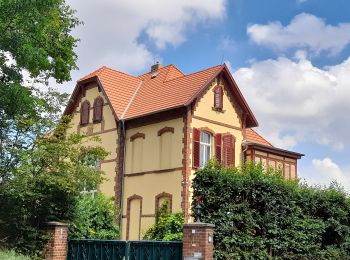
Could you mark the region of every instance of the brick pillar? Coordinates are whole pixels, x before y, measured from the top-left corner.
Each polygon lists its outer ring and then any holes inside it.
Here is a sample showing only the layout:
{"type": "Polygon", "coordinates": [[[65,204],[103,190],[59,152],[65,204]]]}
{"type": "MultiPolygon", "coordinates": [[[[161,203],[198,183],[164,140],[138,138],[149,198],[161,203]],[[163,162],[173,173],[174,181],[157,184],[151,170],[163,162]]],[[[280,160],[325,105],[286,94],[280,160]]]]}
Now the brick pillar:
{"type": "Polygon", "coordinates": [[[183,229],[183,260],[193,260],[197,259],[206,260],[213,260],[213,233],[215,225],[206,223],[196,222],[198,223],[192,223],[184,224],[183,229]]]}
{"type": "Polygon", "coordinates": [[[45,251],[45,259],[50,260],[66,260],[67,254],[67,244],[68,226],[67,224],[59,222],[48,222],[46,225],[45,230],[51,237],[46,246],[45,251]]]}

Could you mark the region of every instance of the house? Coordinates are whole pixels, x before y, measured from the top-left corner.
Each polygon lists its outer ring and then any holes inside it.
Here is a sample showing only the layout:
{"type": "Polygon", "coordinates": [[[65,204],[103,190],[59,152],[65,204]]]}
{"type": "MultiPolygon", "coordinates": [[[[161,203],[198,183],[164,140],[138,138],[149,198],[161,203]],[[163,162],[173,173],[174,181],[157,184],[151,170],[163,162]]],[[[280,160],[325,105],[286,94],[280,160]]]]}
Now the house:
{"type": "Polygon", "coordinates": [[[97,188],[107,195],[115,197],[115,203],[120,209],[120,224],[122,239],[140,239],[147,228],[154,223],[157,210],[164,201],[168,201],[169,211],[183,211],[187,222],[190,218],[191,190],[191,180],[196,169],[203,166],[210,158],[215,157],[226,166],[237,166],[246,160],[253,160],[275,168],[280,168],[285,178],[292,179],[297,178],[297,160],[301,158],[302,154],[280,149],[273,146],[253,129],[259,124],[225,64],[216,66],[187,75],[182,72],[174,65],[162,66],[158,63],[153,65],[150,72],[139,76],[132,76],[107,67],[103,67],[89,74],[78,81],[64,114],[72,116],[72,128],[68,131],[85,133],[92,136],[100,136],[102,144],[110,153],[106,159],[100,162],[100,167],[105,173],[106,181],[97,188]]]}

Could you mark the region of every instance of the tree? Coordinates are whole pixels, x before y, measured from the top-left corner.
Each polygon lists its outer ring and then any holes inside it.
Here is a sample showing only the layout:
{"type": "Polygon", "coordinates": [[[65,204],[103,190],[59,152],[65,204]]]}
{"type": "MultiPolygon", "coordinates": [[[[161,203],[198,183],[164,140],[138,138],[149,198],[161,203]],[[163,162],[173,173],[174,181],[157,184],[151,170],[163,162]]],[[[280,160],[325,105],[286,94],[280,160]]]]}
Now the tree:
{"type": "Polygon", "coordinates": [[[13,171],[20,162],[18,157],[20,153],[31,148],[35,139],[53,127],[59,118],[58,114],[61,109],[63,95],[52,92],[48,94],[39,91],[34,86],[38,83],[47,83],[50,76],[58,82],[63,82],[70,79],[70,71],[76,68],[76,55],[73,50],[78,40],[70,35],[71,30],[80,23],[74,16],[74,11],[67,6],[63,0],[38,1],[40,0],[25,1],[3,0],[0,3],[0,123],[0,185],[10,178],[13,171]],[[45,95],[55,95],[57,99],[47,99],[45,95]],[[56,104],[49,103],[57,100],[56,104]]]}
{"type": "Polygon", "coordinates": [[[81,22],[74,16],[74,11],[62,0],[41,1],[37,0],[26,1],[2,0],[0,4],[0,149],[0,244],[34,255],[38,253],[44,244],[45,237],[40,230],[47,220],[71,220],[76,200],[84,186],[96,186],[102,179],[100,171],[92,166],[96,160],[104,158],[106,152],[96,143],[91,147],[92,139],[79,134],[68,135],[66,131],[68,127],[69,118],[61,118],[61,108],[67,103],[67,95],[52,91],[41,91],[38,84],[47,84],[50,77],[60,83],[70,80],[70,71],[77,68],[74,49],[78,40],[71,35],[71,30],[81,22]]]}
{"type": "Polygon", "coordinates": [[[94,167],[96,161],[104,158],[107,154],[103,148],[98,146],[98,139],[88,137],[78,134],[66,134],[68,125],[64,120],[52,132],[35,140],[32,150],[19,153],[19,164],[12,173],[11,178],[3,182],[0,191],[0,203],[1,207],[0,214],[0,240],[5,247],[14,248],[18,251],[32,255],[39,255],[46,240],[42,229],[47,221],[64,221],[69,222],[73,219],[77,200],[82,190],[95,188],[102,180],[101,171],[94,167]],[[90,142],[96,142],[93,146],[90,142]]]}

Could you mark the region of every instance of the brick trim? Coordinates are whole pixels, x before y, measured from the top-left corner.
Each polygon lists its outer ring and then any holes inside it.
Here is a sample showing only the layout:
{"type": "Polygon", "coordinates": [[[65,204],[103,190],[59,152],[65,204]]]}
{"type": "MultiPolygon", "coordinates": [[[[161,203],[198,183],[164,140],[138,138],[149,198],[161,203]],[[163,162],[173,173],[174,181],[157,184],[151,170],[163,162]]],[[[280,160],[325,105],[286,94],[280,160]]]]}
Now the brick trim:
{"type": "Polygon", "coordinates": [[[125,137],[123,132],[122,125],[123,124],[119,123],[117,129],[117,146],[116,150],[117,154],[115,172],[115,181],[114,185],[115,199],[114,199],[116,208],[119,208],[118,223],[120,228],[122,225],[122,217],[123,207],[122,203],[124,198],[123,197],[123,181],[124,171],[123,173],[124,167],[124,157],[125,137]]]}
{"type": "Polygon", "coordinates": [[[191,118],[196,119],[197,119],[205,122],[214,124],[218,125],[232,129],[238,130],[239,131],[243,131],[243,129],[238,127],[237,127],[227,124],[212,120],[197,116],[194,116],[191,118]]]}
{"type": "Polygon", "coordinates": [[[142,203],[143,197],[135,194],[129,197],[128,196],[127,203],[127,218],[126,235],[126,240],[129,240],[130,222],[130,210],[131,205],[130,205],[132,200],[136,200],[136,199],[140,200],[140,210],[139,227],[139,235],[138,239],[140,239],[141,224],[142,210],[142,203]]]}
{"type": "Polygon", "coordinates": [[[190,105],[189,107],[188,105],[186,114],[183,117],[184,126],[183,127],[183,148],[182,152],[183,156],[182,162],[183,166],[182,173],[182,188],[181,195],[182,199],[181,206],[184,216],[185,223],[187,223],[189,219],[190,215],[189,214],[189,209],[190,205],[189,198],[190,177],[191,171],[191,160],[190,158],[191,150],[190,146],[191,142],[191,136],[190,138],[191,131],[192,111],[190,105]]]}
{"type": "Polygon", "coordinates": [[[140,138],[146,139],[145,138],[145,134],[143,133],[138,132],[134,134],[130,137],[130,140],[132,143],[135,139],[140,138]]]}
{"type": "Polygon", "coordinates": [[[211,129],[207,127],[199,127],[201,128],[196,128],[201,132],[208,132],[209,133],[214,137],[216,133],[211,129]]]}
{"type": "Polygon", "coordinates": [[[172,127],[166,127],[168,126],[161,128],[163,129],[158,130],[158,131],[157,135],[160,136],[165,133],[168,132],[174,133],[174,128],[172,127]]]}
{"type": "Polygon", "coordinates": [[[171,168],[159,170],[154,170],[139,172],[125,174],[124,177],[130,177],[143,175],[150,174],[154,174],[165,173],[183,169],[183,167],[179,167],[175,168],[171,168]]]}
{"type": "Polygon", "coordinates": [[[159,210],[159,202],[161,198],[169,198],[169,209],[171,213],[172,211],[172,198],[173,198],[172,194],[164,192],[161,193],[155,196],[155,214],[156,216],[159,210]]]}

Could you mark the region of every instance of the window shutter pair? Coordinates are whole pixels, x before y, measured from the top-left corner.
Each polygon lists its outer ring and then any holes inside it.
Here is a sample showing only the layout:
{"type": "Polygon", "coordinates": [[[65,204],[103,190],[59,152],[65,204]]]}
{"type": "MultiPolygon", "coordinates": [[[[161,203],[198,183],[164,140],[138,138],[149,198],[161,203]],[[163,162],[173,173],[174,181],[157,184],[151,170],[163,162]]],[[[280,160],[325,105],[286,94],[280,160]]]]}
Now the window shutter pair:
{"type": "Polygon", "coordinates": [[[222,163],[225,167],[234,166],[235,160],[234,162],[235,154],[235,139],[233,135],[229,134],[216,134],[215,137],[215,145],[216,159],[217,161],[222,163]]]}
{"type": "MultiPolygon", "coordinates": [[[[235,149],[234,150],[235,144],[235,139],[233,135],[227,134],[224,135],[219,133],[215,135],[215,156],[217,161],[222,163],[226,167],[234,165],[235,149]]],[[[193,168],[197,168],[199,167],[200,157],[200,130],[196,128],[193,128],[193,168]]]]}

